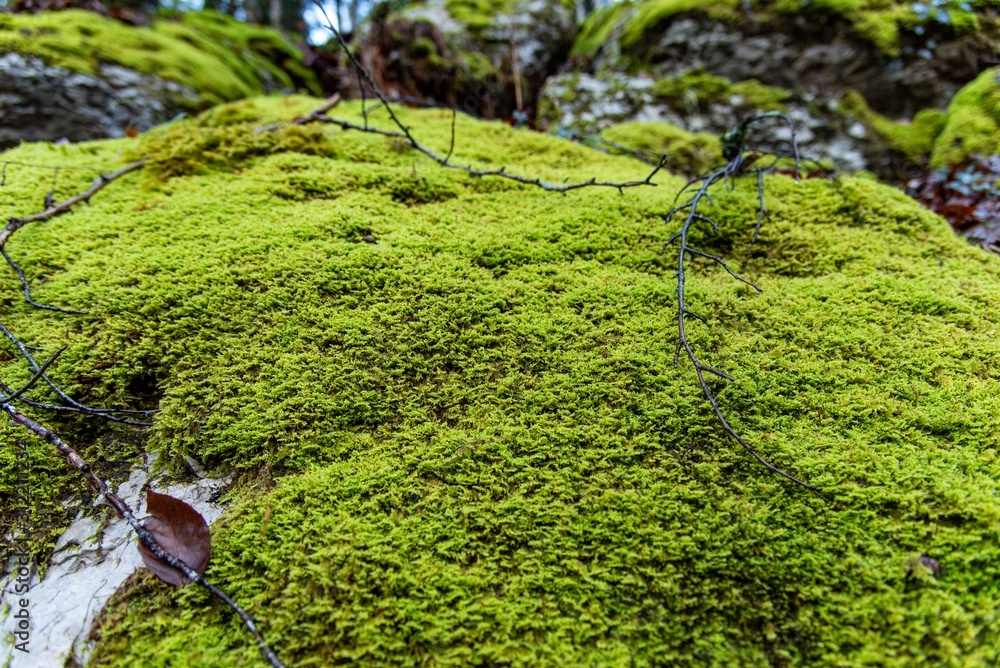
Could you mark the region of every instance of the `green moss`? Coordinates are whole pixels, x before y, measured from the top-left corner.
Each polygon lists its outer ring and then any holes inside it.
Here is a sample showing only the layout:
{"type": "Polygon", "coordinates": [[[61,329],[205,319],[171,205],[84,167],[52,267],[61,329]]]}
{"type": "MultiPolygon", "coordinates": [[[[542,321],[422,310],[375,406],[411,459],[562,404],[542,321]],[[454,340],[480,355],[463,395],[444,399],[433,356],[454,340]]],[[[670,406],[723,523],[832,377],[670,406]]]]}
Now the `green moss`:
{"type": "Polygon", "coordinates": [[[702,12],[713,18],[737,18],[736,8],[739,4],[734,0],[666,0],[645,0],[635,6],[635,10],[628,19],[621,34],[621,43],[623,47],[629,47],[636,43],[649,31],[655,28],[658,23],[675,15],[683,12],[696,11],[702,12]]]}
{"type": "Polygon", "coordinates": [[[624,19],[631,14],[633,3],[629,0],[624,0],[598,9],[589,15],[582,24],[571,49],[570,56],[574,58],[589,58],[594,56],[602,46],[606,44],[624,19]]]}
{"type": "Polygon", "coordinates": [[[410,44],[409,49],[410,56],[414,58],[426,58],[438,55],[437,48],[433,41],[426,37],[422,37],[415,40],[410,44]]]}
{"type": "Polygon", "coordinates": [[[841,100],[840,109],[860,120],[868,130],[874,132],[884,140],[890,148],[903,154],[914,164],[920,164],[929,154],[945,123],[945,113],[936,109],[927,109],[919,111],[910,122],[898,122],[887,118],[870,109],[862,95],[855,91],[848,91],[841,100]]]}
{"type": "Polygon", "coordinates": [[[493,24],[498,14],[503,13],[509,13],[512,6],[512,0],[445,0],[445,7],[454,19],[463,24],[473,31],[480,31],[493,24]]]}
{"type": "Polygon", "coordinates": [[[995,67],[985,71],[959,91],[950,103],[945,117],[943,129],[935,141],[931,161],[933,166],[941,166],[957,162],[974,153],[989,155],[1000,153],[1000,68],[995,67]]]}
{"type": "Polygon", "coordinates": [[[718,137],[707,133],[691,133],[668,123],[650,122],[646,123],[632,122],[613,126],[602,131],[600,136],[609,141],[632,150],[668,155],[668,168],[690,174],[700,174],[713,166],[722,162],[721,149],[718,137]]]}
{"type": "Polygon", "coordinates": [[[693,111],[699,108],[707,109],[712,104],[729,101],[735,96],[741,99],[740,105],[763,111],[784,111],[786,102],[791,98],[791,94],[783,89],[764,85],[755,79],[734,83],[725,78],[711,74],[703,70],[694,70],[679,77],[662,79],[656,82],[654,89],[655,96],[681,111],[693,111]]]}
{"type": "Polygon", "coordinates": [[[202,99],[191,103],[200,106],[261,94],[268,77],[288,88],[302,88],[318,93],[319,87],[314,75],[303,65],[300,54],[274,31],[241,23],[216,12],[195,12],[180,15],[180,20],[160,19],[150,28],[129,27],[91,12],[70,10],[14,15],[0,26],[0,53],[15,52],[40,57],[49,64],[88,74],[95,74],[101,62],[110,62],[190,86],[198,92],[202,99]]]}
{"type": "Polygon", "coordinates": [[[496,77],[500,74],[486,54],[474,51],[460,54],[460,67],[458,75],[460,81],[483,81],[496,77]]]}
{"type": "MultiPolygon", "coordinates": [[[[288,665],[993,665],[1000,655],[1000,536],[1000,436],[995,425],[1000,406],[1000,260],[963,244],[940,219],[895,190],[863,178],[765,181],[770,218],[744,272],[765,289],[759,297],[708,262],[693,262],[687,298],[709,323],[690,322],[689,334],[707,361],[732,373],[737,381],[719,392],[723,410],[764,455],[835,497],[829,506],[766,473],[722,433],[684,363],[674,368],[675,260],[659,251],[674,229],[661,221],[683,179],[662,174],[658,187],[624,191],[586,189],[563,196],[441,168],[385,138],[322,127],[322,136],[283,131],[268,139],[241,139],[262,123],[303,113],[317,100],[255,100],[140,138],[158,169],[128,176],[70,215],[20,230],[8,246],[30,274],[41,300],[88,308],[86,316],[53,315],[24,307],[16,278],[1,275],[3,322],[43,351],[69,346],[52,375],[77,395],[101,405],[159,405],[149,444],[175,465],[184,454],[243,474],[231,508],[215,527],[210,577],[251,611],[288,665]],[[941,562],[941,574],[907,576],[908,565],[924,551],[941,562]],[[184,168],[203,147],[222,157],[184,168]]],[[[231,615],[194,588],[175,590],[141,577],[109,610],[92,663],[97,666],[262,666],[254,644],[231,615]]],[[[643,178],[645,166],[553,138],[458,116],[457,163],[491,165],[552,180],[643,178]]],[[[737,261],[748,254],[757,196],[752,177],[717,193],[713,210],[721,233],[698,232],[698,247],[737,261]]],[[[30,164],[121,165],[126,140],[73,146],[25,145],[5,155],[30,164]]],[[[44,171],[10,167],[0,206],[13,214],[36,210],[49,182],[44,171]]],[[[451,116],[438,111],[398,111],[432,147],[448,150],[451,116]]],[[[89,178],[65,171],[57,195],[76,192],[89,178]]],[[[10,359],[0,371],[14,382],[29,375],[10,359]]],[[[80,442],[90,419],[59,426],[80,442]]],[[[357,104],[336,109],[355,118],[357,104]]]]}

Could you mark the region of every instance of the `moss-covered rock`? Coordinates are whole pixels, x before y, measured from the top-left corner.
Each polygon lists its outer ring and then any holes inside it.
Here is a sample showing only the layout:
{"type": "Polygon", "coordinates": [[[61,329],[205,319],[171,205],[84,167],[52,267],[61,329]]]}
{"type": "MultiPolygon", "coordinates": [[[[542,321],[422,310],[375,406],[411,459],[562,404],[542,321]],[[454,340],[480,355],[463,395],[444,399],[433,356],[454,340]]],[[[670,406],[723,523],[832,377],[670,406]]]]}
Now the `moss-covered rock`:
{"type": "Polygon", "coordinates": [[[128,26],[97,14],[80,10],[0,16],[0,54],[12,52],[41,57],[47,64],[86,74],[96,74],[101,63],[114,63],[137,71],[180,83],[193,88],[201,98],[192,103],[204,106],[255,95],[277,88],[319,91],[314,75],[303,65],[301,54],[276,31],[242,23],[215,11],[191,12],[160,18],[149,28],[128,26]]]}
{"type": "Polygon", "coordinates": [[[934,143],[931,165],[940,166],[958,162],[972,154],[993,155],[1000,153],[1000,68],[992,68],[985,71],[974,81],[960,91],[951,102],[944,117],[943,128],[934,143]]]}
{"type": "Polygon", "coordinates": [[[722,163],[721,145],[718,137],[707,133],[689,133],[668,123],[648,122],[631,122],[610,127],[601,132],[600,137],[604,140],[611,143],[613,148],[619,146],[630,151],[666,156],[667,160],[666,166],[672,170],[694,175],[704,173],[713,166],[722,163]]]}
{"type": "MultiPolygon", "coordinates": [[[[736,82],[699,70],[672,77],[655,79],[642,74],[634,76],[606,71],[596,75],[572,72],[551,77],[541,91],[537,124],[552,131],[567,131],[585,135],[599,133],[623,124],[633,127],[660,127],[656,134],[682,136],[690,133],[720,136],[751,118],[771,112],[782,112],[793,122],[798,148],[807,158],[826,161],[840,169],[852,171],[867,169],[885,176],[892,175],[886,164],[884,142],[871,142],[863,126],[849,114],[841,113],[837,106],[762,84],[755,80],[736,82]]],[[[704,162],[686,150],[670,156],[671,167],[689,173],[698,173],[704,162]],[[693,163],[683,164],[678,160],[683,157],[693,157],[693,163]]],[[[790,134],[783,120],[773,119],[778,138],[786,144],[780,147],[771,143],[765,150],[790,150],[790,134]]]]}
{"type": "Polygon", "coordinates": [[[894,121],[871,110],[862,96],[854,91],[850,91],[840,100],[840,107],[843,112],[861,120],[869,131],[873,132],[886,143],[888,148],[897,152],[906,158],[910,164],[918,164],[929,155],[937,137],[941,133],[945,119],[945,112],[935,109],[927,109],[917,113],[911,122],[900,122],[894,121]]]}
{"type": "Polygon", "coordinates": [[[210,11],[161,16],[150,28],[128,26],[92,12],[69,10],[28,14],[0,15],[0,115],[5,120],[0,131],[0,148],[26,141],[67,139],[76,140],[122,136],[130,127],[141,132],[182,112],[205,109],[211,105],[277,90],[321,92],[314,74],[304,65],[301,53],[280,34],[272,30],[244,24],[222,14],[210,11]]]}
{"type": "MultiPolygon", "coordinates": [[[[675,229],[661,222],[683,180],[662,174],[657,188],[575,191],[565,196],[441,168],[388,138],[310,125],[254,135],[261,124],[303,113],[316,99],[244,101],[143,137],[138,145],[109,141],[75,146],[25,145],[4,158],[34,165],[115,165],[143,153],[151,166],[108,187],[85,208],[18,232],[8,247],[35,281],[38,300],[86,308],[86,315],[54,315],[23,306],[16,277],[3,277],[2,321],[43,352],[69,346],[52,374],[74,395],[100,405],[159,405],[148,444],[176,466],[185,455],[241,473],[229,511],[215,528],[209,577],[250,610],[287,665],[914,665],[991,665],[1000,657],[1000,536],[1000,433],[995,420],[1000,408],[1000,261],[957,239],[945,223],[898,192],[866,178],[764,180],[769,218],[743,272],[765,289],[759,297],[711,263],[693,262],[687,295],[708,324],[690,323],[689,335],[706,360],[737,378],[719,394],[724,411],[761,453],[835,498],[830,506],[769,474],[724,436],[684,363],[675,368],[675,261],[659,251],[675,229]],[[941,562],[938,573],[919,565],[922,552],[941,562]]],[[[198,589],[170,589],[145,577],[105,611],[94,666],[263,666],[240,623],[198,589]]],[[[646,166],[553,138],[459,117],[455,159],[556,180],[643,178],[646,166]]],[[[753,178],[717,192],[713,210],[721,232],[700,231],[696,243],[737,263],[748,254],[758,198],[753,178]]],[[[49,184],[45,170],[11,166],[0,204],[14,215],[36,210],[49,184]]],[[[99,471],[105,467],[92,421],[35,413],[77,443],[99,471]]],[[[441,111],[398,111],[428,145],[447,151],[452,116],[441,111]]],[[[9,504],[19,433],[2,425],[0,482],[9,504]]],[[[39,504],[81,480],[59,475],[44,443],[29,442],[31,456],[52,461],[39,504]]],[[[58,197],[85,186],[87,175],[64,170],[58,197]]],[[[9,352],[0,368],[8,383],[29,378],[9,352]]]]}
{"type": "Polygon", "coordinates": [[[755,78],[767,85],[835,100],[847,87],[859,90],[877,112],[895,117],[910,116],[924,108],[943,108],[956,91],[994,61],[1000,45],[1000,22],[997,3],[990,2],[972,6],[954,2],[928,16],[917,10],[920,3],[867,0],[804,2],[798,0],[746,3],[735,0],[639,0],[617,4],[593,14],[584,24],[571,51],[579,64],[594,69],[647,70],[659,77],[674,77],[699,68],[737,82],[755,78]]]}

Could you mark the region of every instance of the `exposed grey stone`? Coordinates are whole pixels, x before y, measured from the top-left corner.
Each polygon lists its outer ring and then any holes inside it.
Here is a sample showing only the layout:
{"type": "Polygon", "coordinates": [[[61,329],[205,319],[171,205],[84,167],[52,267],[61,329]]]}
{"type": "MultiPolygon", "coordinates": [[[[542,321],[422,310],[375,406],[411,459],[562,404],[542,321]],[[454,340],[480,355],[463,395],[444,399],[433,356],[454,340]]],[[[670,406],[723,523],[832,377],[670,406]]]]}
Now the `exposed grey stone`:
{"type": "Polygon", "coordinates": [[[819,13],[809,16],[801,13],[758,20],[751,12],[743,20],[730,22],[687,12],[655,25],[623,54],[615,32],[591,64],[592,71],[627,71],[637,54],[657,77],[672,77],[699,68],[734,81],[757,79],[764,84],[784,88],[800,95],[810,93],[826,99],[840,97],[848,87],[861,92],[873,110],[892,117],[911,117],[922,108],[944,108],[957,91],[995,61],[996,47],[971,34],[957,35],[944,25],[922,37],[903,31],[899,55],[889,55],[860,35],[847,20],[819,13]],[[928,60],[925,53],[929,40],[936,44],[932,58],[928,60]]]}
{"type": "MultiPolygon", "coordinates": [[[[647,76],[632,76],[610,72],[597,75],[567,73],[548,78],[540,96],[542,101],[538,120],[542,127],[571,129],[579,133],[596,133],[615,124],[632,121],[657,121],[670,123],[690,132],[705,132],[720,135],[759,111],[747,106],[740,95],[730,96],[725,103],[715,103],[706,109],[690,108],[682,113],[653,95],[654,81],[647,76]]],[[[796,127],[796,140],[803,156],[815,159],[829,159],[841,169],[854,170],[872,168],[866,156],[872,149],[860,138],[846,131],[860,124],[837,113],[836,100],[829,104],[797,99],[788,103],[786,112],[796,127]]],[[[774,123],[767,133],[776,140],[787,142],[791,136],[787,125],[774,123]]]]}
{"type": "Polygon", "coordinates": [[[64,137],[74,141],[123,136],[129,126],[141,132],[174,116],[183,110],[183,100],[197,99],[197,93],[191,88],[113,64],[102,64],[97,75],[89,75],[47,65],[42,59],[17,53],[0,54],[0,149],[11,147],[22,141],[52,141],[64,137]]]}

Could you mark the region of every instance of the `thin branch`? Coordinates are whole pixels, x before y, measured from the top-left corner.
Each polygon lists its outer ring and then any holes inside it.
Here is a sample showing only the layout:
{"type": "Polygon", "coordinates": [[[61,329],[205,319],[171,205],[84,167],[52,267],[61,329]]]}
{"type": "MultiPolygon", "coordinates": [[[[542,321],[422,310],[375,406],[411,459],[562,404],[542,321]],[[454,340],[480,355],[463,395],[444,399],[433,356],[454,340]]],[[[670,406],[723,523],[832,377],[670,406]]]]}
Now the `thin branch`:
{"type": "MultiPolygon", "coordinates": [[[[470,166],[459,165],[451,162],[451,150],[447,156],[442,156],[420,143],[413,135],[410,128],[403,123],[392,107],[387,97],[375,82],[371,74],[361,63],[349,47],[340,31],[335,28],[322,4],[316,0],[312,0],[325,19],[326,26],[334,35],[341,49],[347,56],[355,68],[360,81],[366,81],[378,100],[386,109],[392,123],[398,131],[383,130],[368,126],[368,112],[364,110],[364,126],[324,116],[320,121],[338,126],[345,130],[350,129],[376,134],[405,141],[413,149],[423,154],[443,167],[463,171],[473,176],[482,177],[501,177],[524,184],[538,187],[545,190],[564,193],[586,187],[609,187],[621,190],[625,188],[643,186],[655,186],[651,179],[665,167],[665,160],[661,159],[645,179],[625,182],[598,181],[594,178],[588,181],[563,185],[549,183],[537,178],[530,178],[506,171],[506,168],[494,169],[477,169],[470,166]]],[[[364,91],[363,82],[360,88],[364,91]]]]}
{"type": "Polygon", "coordinates": [[[204,587],[237,614],[254,637],[262,654],[274,668],[285,668],[283,664],[267,644],[252,617],[228,596],[191,567],[164,549],[156,540],[140,523],[129,506],[119,497],[111,491],[106,482],[99,477],[79,454],[52,431],[29,418],[8,403],[4,403],[2,407],[15,422],[30,431],[40,439],[52,445],[61,453],[66,456],[69,464],[81,472],[95,492],[107,502],[121,518],[125,519],[138,536],[141,543],[146,547],[160,560],[182,573],[190,580],[204,587]]]}
{"type": "Polygon", "coordinates": [[[8,224],[0,233],[0,246],[4,246],[11,235],[25,225],[32,222],[48,220],[56,216],[61,215],[69,211],[77,204],[81,202],[86,202],[98,192],[112,182],[132,172],[144,167],[147,161],[143,159],[132,163],[109,175],[101,175],[89,189],[60,203],[54,203],[46,208],[42,212],[19,218],[10,218],[8,224]]]}
{"type": "MultiPolygon", "coordinates": [[[[55,176],[52,189],[45,197],[45,209],[41,212],[20,218],[10,217],[7,224],[0,232],[0,252],[22,282],[25,301],[30,305],[40,309],[79,314],[84,312],[37,303],[31,298],[29,284],[23,271],[6,251],[6,243],[15,232],[31,222],[45,221],[68,212],[79,202],[89,202],[90,198],[109,184],[125,175],[143,167],[146,161],[141,159],[109,175],[100,175],[89,189],[58,204],[54,202],[55,176]]],[[[57,176],[60,168],[53,168],[57,176]]]]}
{"type": "Polygon", "coordinates": [[[33,300],[30,293],[30,285],[25,274],[21,268],[10,256],[5,247],[0,246],[0,252],[3,256],[9,265],[15,272],[19,278],[22,284],[24,298],[25,302],[34,307],[43,310],[48,310],[71,314],[85,314],[88,312],[78,310],[70,309],[39,303],[33,300]]]}
{"type": "Polygon", "coordinates": [[[36,371],[28,382],[16,391],[10,393],[8,396],[0,397],[0,405],[6,405],[11,403],[18,399],[38,381],[42,378],[46,369],[53,364],[60,355],[66,350],[66,346],[63,346],[55,353],[36,371]]]}
{"type": "MultiPolygon", "coordinates": [[[[732,382],[732,376],[703,363],[695,352],[687,333],[687,317],[705,320],[686,306],[687,259],[689,255],[704,257],[720,265],[734,278],[760,291],[758,286],[734,272],[722,258],[693,247],[689,242],[689,232],[699,222],[709,223],[717,233],[718,227],[714,220],[698,211],[703,201],[713,204],[708,190],[718,183],[733,187],[736,178],[742,175],[757,158],[745,153],[747,131],[755,123],[766,118],[781,118],[787,121],[791,129],[791,141],[796,167],[796,178],[799,174],[800,164],[793,123],[784,115],[771,113],[749,119],[722,137],[723,153],[728,162],[687,183],[675,199],[675,203],[682,193],[697,185],[697,190],[686,203],[674,206],[664,217],[668,223],[677,214],[686,210],[685,219],[679,231],[670,237],[664,245],[664,249],[678,241],[677,254],[677,320],[678,341],[673,364],[678,365],[681,349],[685,352],[695,371],[702,393],[725,432],[768,470],[804,488],[825,501],[830,502],[817,488],[791,475],[769,462],[734,429],[723,414],[714,392],[706,379],[706,374],[711,374],[732,382]]],[[[756,168],[760,208],[753,239],[755,241],[766,214],[763,197],[763,173],[766,169],[756,168]]]]}
{"type": "Polygon", "coordinates": [[[516,8],[512,5],[509,21],[510,33],[509,37],[512,62],[512,74],[515,92],[516,112],[523,113],[523,106],[522,93],[520,79],[520,71],[515,26],[515,12],[516,8]]]}
{"type": "Polygon", "coordinates": [[[759,293],[763,292],[759,286],[733,271],[723,259],[719,257],[691,247],[687,247],[687,252],[692,254],[710,259],[722,266],[733,278],[755,289],[759,293]]]}
{"type": "Polygon", "coordinates": [[[75,412],[91,415],[96,415],[108,420],[136,426],[152,426],[148,423],[135,421],[118,417],[114,414],[128,414],[151,415],[156,411],[144,411],[117,409],[99,409],[90,407],[80,403],[70,397],[55,383],[48,377],[27,348],[7,327],[0,323],[0,331],[6,338],[12,342],[34,372],[42,371],[40,377],[61,400],[75,412]]]}
{"type": "MultiPolygon", "coordinates": [[[[339,93],[335,93],[321,105],[310,111],[304,116],[297,117],[290,122],[290,125],[304,125],[320,120],[341,101],[341,97],[339,93]]],[[[258,135],[263,133],[277,130],[284,126],[282,123],[274,123],[255,129],[254,134],[258,135]]]]}

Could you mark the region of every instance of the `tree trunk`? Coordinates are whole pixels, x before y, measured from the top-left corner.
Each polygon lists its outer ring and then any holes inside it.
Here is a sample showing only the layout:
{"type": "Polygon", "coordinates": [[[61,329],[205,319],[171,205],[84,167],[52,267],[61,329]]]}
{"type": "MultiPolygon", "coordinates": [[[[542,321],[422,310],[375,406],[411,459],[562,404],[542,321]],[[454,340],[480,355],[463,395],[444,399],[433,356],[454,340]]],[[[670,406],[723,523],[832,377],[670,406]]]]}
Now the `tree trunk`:
{"type": "Polygon", "coordinates": [[[270,0],[269,15],[270,26],[279,31],[282,27],[281,20],[282,11],[281,0],[270,0]]]}

